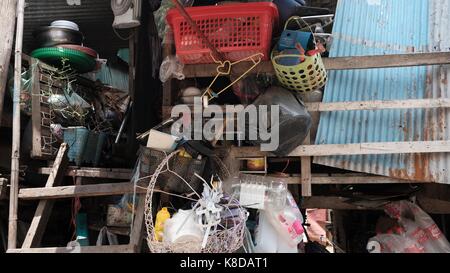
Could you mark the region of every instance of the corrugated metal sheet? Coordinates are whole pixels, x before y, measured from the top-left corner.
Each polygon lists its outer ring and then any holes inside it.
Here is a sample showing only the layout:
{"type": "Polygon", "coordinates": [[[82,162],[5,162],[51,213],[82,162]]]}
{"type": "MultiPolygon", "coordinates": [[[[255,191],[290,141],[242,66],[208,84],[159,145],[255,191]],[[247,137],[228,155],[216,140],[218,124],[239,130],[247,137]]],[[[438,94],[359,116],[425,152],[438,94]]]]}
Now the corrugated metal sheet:
{"type": "MultiPolygon", "coordinates": [[[[338,4],[333,32],[335,39],[330,53],[331,57],[394,54],[415,52],[450,51],[449,16],[449,1],[403,0],[340,0],[338,4]]],[[[448,139],[448,111],[440,109],[434,110],[408,110],[355,111],[322,113],[316,140],[317,144],[435,140],[448,139]]],[[[409,99],[418,98],[448,98],[450,93],[447,82],[448,76],[447,67],[437,66],[343,71],[330,71],[329,80],[324,95],[324,102],[379,100],[409,99]]],[[[420,181],[434,181],[442,183],[449,183],[449,154],[422,155],[395,155],[339,156],[315,158],[314,163],[356,171],[420,181]]]]}
{"type": "Polygon", "coordinates": [[[95,74],[97,80],[98,80],[104,84],[120,90],[126,92],[128,92],[129,85],[128,70],[122,68],[118,65],[114,64],[104,64],[98,73],[95,74]]]}
{"type": "MultiPolygon", "coordinates": [[[[76,22],[79,26],[85,37],[85,45],[96,49],[101,55],[101,57],[108,57],[115,56],[117,49],[124,47],[128,47],[128,43],[118,38],[113,31],[112,26],[113,18],[113,14],[111,10],[109,0],[81,0],[81,5],[69,5],[67,0],[28,0],[25,12],[24,39],[24,51],[30,53],[34,46],[32,31],[38,27],[48,25],[55,20],[70,20],[76,22]]],[[[127,34],[122,35],[127,37],[127,34]]]]}

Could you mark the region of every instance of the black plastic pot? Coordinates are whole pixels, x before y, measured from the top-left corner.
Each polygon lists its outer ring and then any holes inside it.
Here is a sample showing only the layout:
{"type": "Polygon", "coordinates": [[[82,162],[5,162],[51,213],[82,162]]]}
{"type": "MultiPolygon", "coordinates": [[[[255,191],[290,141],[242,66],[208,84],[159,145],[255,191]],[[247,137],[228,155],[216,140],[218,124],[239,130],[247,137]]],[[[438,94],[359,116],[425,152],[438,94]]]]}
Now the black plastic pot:
{"type": "Polygon", "coordinates": [[[83,34],[79,31],[63,28],[48,26],[44,26],[46,27],[41,27],[33,32],[33,35],[36,41],[38,47],[51,47],[62,44],[70,44],[81,45],[84,39],[83,34]]]}

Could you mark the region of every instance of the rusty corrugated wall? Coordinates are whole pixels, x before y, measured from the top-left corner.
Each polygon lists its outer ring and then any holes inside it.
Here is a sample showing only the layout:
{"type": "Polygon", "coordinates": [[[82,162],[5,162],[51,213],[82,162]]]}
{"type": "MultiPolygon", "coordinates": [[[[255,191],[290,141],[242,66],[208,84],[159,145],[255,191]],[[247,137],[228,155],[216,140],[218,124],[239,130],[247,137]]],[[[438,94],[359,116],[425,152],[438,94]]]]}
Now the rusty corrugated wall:
{"type": "MultiPolygon", "coordinates": [[[[340,0],[338,4],[333,32],[335,40],[331,50],[331,57],[394,54],[417,52],[450,51],[449,17],[450,17],[449,1],[403,0],[340,0]]],[[[449,139],[449,119],[448,110],[444,109],[427,110],[422,109],[406,110],[355,111],[322,113],[316,144],[436,140],[449,139]]],[[[382,100],[425,98],[448,98],[450,93],[448,86],[448,66],[435,66],[343,71],[331,71],[328,84],[324,94],[324,102],[382,100]]],[[[441,183],[449,183],[450,154],[430,154],[426,155],[414,154],[394,154],[390,155],[375,155],[318,157],[314,159],[314,163],[350,170],[419,181],[435,181],[441,183]]]]}

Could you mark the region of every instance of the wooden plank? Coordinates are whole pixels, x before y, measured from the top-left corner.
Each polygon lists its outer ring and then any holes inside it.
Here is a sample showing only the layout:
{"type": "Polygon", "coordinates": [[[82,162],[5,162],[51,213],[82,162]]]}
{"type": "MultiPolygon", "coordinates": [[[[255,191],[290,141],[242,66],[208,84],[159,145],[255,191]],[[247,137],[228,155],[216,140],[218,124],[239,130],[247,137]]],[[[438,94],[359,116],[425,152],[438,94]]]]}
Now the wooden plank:
{"type": "MultiPolygon", "coordinates": [[[[307,209],[310,208],[331,209],[338,210],[383,210],[383,203],[387,203],[387,200],[375,201],[371,202],[367,201],[363,202],[367,205],[364,206],[349,202],[350,200],[349,198],[336,196],[315,196],[304,198],[301,204],[301,208],[307,209]]],[[[450,202],[445,200],[441,200],[422,196],[418,195],[417,198],[417,203],[422,209],[428,213],[435,214],[450,214],[450,202]]]]}
{"type": "MultiPolygon", "coordinates": [[[[72,167],[68,167],[65,176],[81,177],[104,178],[122,180],[127,180],[131,179],[132,173],[132,169],[125,169],[103,168],[86,168],[72,167]]],[[[37,173],[44,174],[48,174],[51,172],[51,168],[39,168],[37,173]]]]}
{"type": "Polygon", "coordinates": [[[450,152],[450,141],[427,141],[405,142],[368,143],[350,144],[336,144],[314,145],[304,145],[297,148],[289,155],[291,156],[304,156],[308,155],[313,156],[349,155],[381,154],[397,154],[420,153],[437,153],[450,152]]]}
{"type": "MultiPolygon", "coordinates": [[[[373,110],[396,109],[425,109],[446,108],[450,108],[450,99],[411,99],[407,100],[385,100],[363,101],[340,102],[328,103],[319,102],[305,103],[306,109],[310,112],[321,112],[340,111],[363,110],[373,110]]],[[[168,117],[170,117],[173,106],[163,106],[163,113],[168,117]]],[[[224,113],[230,112],[228,108],[224,105],[219,105],[224,113]]],[[[189,106],[193,114],[194,112],[193,106],[189,106]]],[[[202,107],[197,110],[203,111],[202,107]]]]}
{"type": "Polygon", "coordinates": [[[306,107],[309,112],[320,112],[339,111],[362,110],[371,110],[394,109],[422,109],[445,108],[450,108],[450,99],[415,99],[413,100],[399,100],[385,101],[381,100],[369,101],[336,102],[332,103],[324,103],[320,102],[310,103],[305,103],[306,107]]]}
{"type": "MultiPolygon", "coordinates": [[[[24,241],[21,248],[29,248],[34,247],[39,245],[41,241],[43,235],[49,218],[53,207],[53,200],[41,200],[39,203],[24,241]]],[[[67,155],[68,147],[66,143],[62,143],[60,147],[51,172],[47,180],[45,187],[50,188],[58,184],[62,180],[68,161],[67,155]]]]}
{"type": "MultiPolygon", "coordinates": [[[[364,184],[428,184],[432,184],[432,182],[415,181],[402,179],[398,179],[389,177],[373,175],[368,175],[355,173],[343,174],[314,174],[313,172],[311,179],[311,184],[316,185],[341,185],[364,184]]],[[[269,175],[266,176],[276,180],[276,179],[285,181],[288,184],[294,184],[298,185],[301,181],[300,177],[296,176],[288,177],[281,177],[274,175],[269,175]]],[[[253,176],[252,174],[247,176],[253,176]]]]}
{"type": "Polygon", "coordinates": [[[2,4],[0,6],[0,14],[3,14],[0,18],[0,60],[0,125],[3,120],[2,117],[3,111],[4,99],[7,89],[7,81],[8,73],[11,57],[12,48],[14,36],[14,31],[15,27],[17,2],[16,0],[2,0],[2,4]]]}
{"type": "Polygon", "coordinates": [[[139,200],[136,209],[135,217],[132,229],[130,233],[130,240],[129,244],[134,246],[136,251],[136,252],[140,252],[142,245],[143,238],[142,235],[143,230],[144,226],[145,206],[145,199],[146,195],[145,194],[141,194],[140,196],[139,194],[139,200]]]}
{"type": "MultiPolygon", "coordinates": [[[[170,79],[163,83],[163,106],[172,106],[174,103],[174,90],[175,84],[174,86],[174,81],[171,77],[170,79]]],[[[163,46],[163,58],[165,58],[168,56],[173,55],[174,48],[174,44],[172,43],[165,43],[163,46]]],[[[170,118],[170,112],[168,113],[164,111],[163,110],[162,117],[163,115],[163,120],[170,118]]]]}
{"type": "Polygon", "coordinates": [[[9,249],[6,253],[131,253],[135,252],[134,246],[130,245],[106,245],[104,246],[83,246],[78,250],[65,247],[51,247],[43,248],[13,249],[9,249]]]}
{"type": "Polygon", "coordinates": [[[450,52],[436,52],[432,53],[423,53],[401,54],[370,56],[347,57],[331,58],[324,58],[324,64],[327,70],[332,70],[362,69],[380,68],[399,67],[421,66],[426,65],[433,65],[450,64],[450,52]]]}
{"type": "MultiPolygon", "coordinates": [[[[333,144],[311,145],[302,145],[298,147],[287,156],[299,157],[304,156],[321,156],[344,155],[388,154],[398,154],[421,153],[443,153],[450,152],[450,140],[444,141],[426,141],[404,142],[382,142],[366,143],[344,144],[333,144]]],[[[237,157],[259,157],[269,154],[265,152],[262,152],[258,146],[250,146],[248,147],[232,147],[237,150],[237,157]]]]}
{"type": "Polygon", "coordinates": [[[22,52],[24,25],[24,18],[25,0],[18,0],[16,12],[17,14],[17,24],[15,36],[15,46],[14,69],[14,84],[13,107],[12,145],[11,154],[11,165],[10,188],[9,210],[8,233],[8,249],[16,248],[17,244],[18,201],[19,182],[20,156],[21,123],[20,98],[20,94],[22,83],[22,61],[21,56],[22,52]]]}
{"type": "MultiPolygon", "coordinates": [[[[31,158],[38,158],[42,157],[41,146],[42,146],[41,139],[41,110],[40,95],[41,97],[40,88],[40,82],[36,79],[39,79],[40,75],[40,71],[38,67],[32,71],[32,77],[33,79],[31,92],[32,96],[32,141],[31,158]]],[[[32,59],[32,65],[37,65],[38,61],[37,59],[32,59]]]]}
{"type": "MultiPolygon", "coordinates": [[[[359,56],[330,58],[322,58],[324,65],[327,70],[340,70],[363,69],[398,67],[418,66],[427,65],[435,65],[450,64],[450,52],[437,52],[435,53],[394,54],[392,55],[368,56],[359,56]]],[[[217,74],[216,70],[217,64],[201,64],[199,65],[185,65],[183,72],[186,78],[203,77],[213,77],[217,74]]],[[[249,73],[258,74],[265,73],[270,74],[274,74],[274,69],[271,61],[264,61],[249,73]]],[[[235,65],[231,72],[241,75],[247,70],[250,64],[245,62],[235,65]]]]}
{"type": "Polygon", "coordinates": [[[0,178],[0,200],[6,200],[8,197],[8,180],[4,178],[0,178]]]}
{"type": "MultiPolygon", "coordinates": [[[[303,156],[305,157],[301,157],[301,195],[305,197],[312,196],[312,188],[311,183],[312,185],[311,168],[311,157],[309,156],[303,156]]],[[[309,145],[311,140],[310,139],[310,134],[309,132],[305,139],[304,144],[305,145],[309,145]]]]}
{"type": "MultiPolygon", "coordinates": [[[[310,197],[304,197],[301,203],[301,208],[306,209],[312,208],[321,209],[347,210],[368,210],[369,208],[365,206],[356,205],[349,202],[349,198],[337,196],[314,196],[310,197]]],[[[379,202],[374,202],[375,206],[370,208],[372,210],[380,210],[383,208],[378,206],[379,202]]]]}
{"type": "MultiPolygon", "coordinates": [[[[105,196],[116,195],[120,195],[133,192],[133,184],[127,182],[123,183],[114,183],[76,186],[63,186],[47,188],[25,188],[20,190],[19,195],[19,199],[25,200],[58,199],[80,197],[78,198],[87,197],[105,196]]],[[[328,175],[324,174],[312,174],[311,183],[315,185],[338,184],[344,185],[355,184],[399,184],[430,183],[428,182],[423,182],[398,179],[388,177],[356,174],[332,174],[328,175]]],[[[273,177],[275,179],[281,179],[285,181],[289,184],[297,184],[301,183],[301,179],[298,177],[280,177],[268,175],[269,177],[273,177]]],[[[145,194],[146,190],[141,188],[137,188],[137,193],[141,194],[145,194]]]]}
{"type": "Polygon", "coordinates": [[[338,184],[342,185],[361,184],[413,184],[417,183],[419,184],[432,183],[427,181],[415,181],[411,180],[399,179],[389,177],[372,175],[364,175],[360,174],[354,175],[343,175],[339,174],[327,175],[316,175],[312,174],[312,184],[317,185],[338,184]]]}
{"type": "Polygon", "coordinates": [[[425,211],[429,213],[436,214],[450,214],[450,201],[436,199],[434,198],[422,197],[418,197],[417,200],[418,205],[425,211]]]}
{"type": "MultiPolygon", "coordinates": [[[[35,188],[21,189],[19,192],[19,199],[27,200],[46,199],[58,199],[80,197],[78,198],[87,197],[106,196],[121,195],[129,193],[133,193],[133,184],[129,182],[125,182],[123,183],[113,183],[103,184],[63,186],[48,188],[35,188]]],[[[146,189],[138,188],[137,187],[136,192],[142,194],[146,193],[146,189]]]]}

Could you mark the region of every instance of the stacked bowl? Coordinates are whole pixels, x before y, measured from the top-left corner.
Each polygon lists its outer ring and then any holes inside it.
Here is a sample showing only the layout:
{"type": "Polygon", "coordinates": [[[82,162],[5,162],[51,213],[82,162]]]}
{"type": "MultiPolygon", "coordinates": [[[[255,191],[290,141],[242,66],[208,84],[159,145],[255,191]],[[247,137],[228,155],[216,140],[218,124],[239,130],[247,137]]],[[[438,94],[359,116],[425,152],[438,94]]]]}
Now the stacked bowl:
{"type": "Polygon", "coordinates": [[[59,20],[52,22],[50,26],[41,27],[34,31],[33,35],[38,46],[38,48],[31,53],[31,56],[41,60],[56,67],[67,66],[78,73],[84,73],[92,71],[96,68],[98,54],[95,50],[83,46],[84,37],[77,24],[73,22],[64,20],[59,20]]]}

